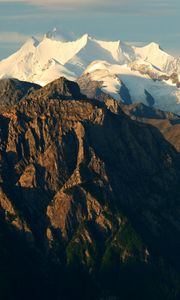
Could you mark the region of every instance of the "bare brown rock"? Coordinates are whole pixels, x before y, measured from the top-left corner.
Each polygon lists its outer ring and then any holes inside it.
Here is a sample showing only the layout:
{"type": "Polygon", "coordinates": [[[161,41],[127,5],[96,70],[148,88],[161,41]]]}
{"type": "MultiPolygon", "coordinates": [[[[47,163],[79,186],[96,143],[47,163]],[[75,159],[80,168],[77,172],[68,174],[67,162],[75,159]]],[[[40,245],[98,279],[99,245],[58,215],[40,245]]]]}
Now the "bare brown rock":
{"type": "Polygon", "coordinates": [[[180,149],[180,116],[177,115],[170,112],[163,112],[163,111],[151,108],[148,107],[143,104],[135,104],[131,105],[121,105],[123,111],[133,119],[147,124],[150,124],[158,128],[165,138],[169,142],[176,148],[179,153],[180,149]]]}
{"type": "MultiPolygon", "coordinates": [[[[100,278],[101,271],[127,263],[134,267],[134,263],[144,268],[156,265],[151,259],[156,251],[177,271],[180,267],[177,261],[180,231],[178,220],[179,216],[180,176],[180,168],[179,153],[163,136],[155,126],[139,122],[138,116],[134,116],[136,120],[131,120],[131,112],[128,117],[112,98],[105,101],[91,100],[81,95],[77,85],[62,78],[43,88],[31,93],[6,113],[0,114],[0,136],[1,140],[0,157],[1,184],[4,193],[0,195],[0,205],[3,211],[14,215],[15,221],[8,220],[8,226],[15,226],[22,234],[28,232],[33,238],[34,247],[43,253],[43,261],[50,257],[56,265],[86,267],[89,273],[100,278]]],[[[118,273],[123,269],[119,268],[118,273]]]]}

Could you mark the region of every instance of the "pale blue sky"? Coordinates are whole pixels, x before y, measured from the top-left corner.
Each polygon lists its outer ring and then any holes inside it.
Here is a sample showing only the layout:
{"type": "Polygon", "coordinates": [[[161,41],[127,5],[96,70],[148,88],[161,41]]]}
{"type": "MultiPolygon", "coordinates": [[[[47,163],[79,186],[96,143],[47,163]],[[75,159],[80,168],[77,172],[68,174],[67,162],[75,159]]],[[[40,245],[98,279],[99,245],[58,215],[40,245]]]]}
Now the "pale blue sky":
{"type": "Polygon", "coordinates": [[[112,40],[119,39],[126,41],[139,42],[157,42],[167,51],[180,57],[180,0],[100,0],[22,0],[18,1],[8,0],[4,1],[0,0],[0,59],[4,58],[18,49],[29,36],[34,35],[39,37],[54,27],[67,31],[73,31],[78,35],[88,33],[99,38],[112,40]]]}

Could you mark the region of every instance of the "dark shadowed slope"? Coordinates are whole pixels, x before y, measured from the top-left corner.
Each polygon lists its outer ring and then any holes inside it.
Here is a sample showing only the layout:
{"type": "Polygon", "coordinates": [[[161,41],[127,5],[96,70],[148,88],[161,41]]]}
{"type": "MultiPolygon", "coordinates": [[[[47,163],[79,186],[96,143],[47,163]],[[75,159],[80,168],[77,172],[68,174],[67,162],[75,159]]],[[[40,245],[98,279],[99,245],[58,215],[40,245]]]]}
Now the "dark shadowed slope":
{"type": "Polygon", "coordinates": [[[180,152],[180,116],[177,115],[169,112],[164,112],[160,110],[155,109],[148,107],[141,103],[137,104],[127,105],[121,105],[122,110],[134,120],[135,120],[148,124],[150,124],[158,128],[165,138],[168,141],[173,145],[174,145],[178,152],[179,150],[180,152]]]}
{"type": "Polygon", "coordinates": [[[40,87],[39,85],[23,81],[21,81],[11,78],[13,79],[1,79],[0,82],[0,104],[1,110],[3,106],[8,106],[16,104],[25,96],[32,92],[33,91],[39,89],[40,87]]]}
{"type": "Polygon", "coordinates": [[[0,196],[1,216],[1,253],[0,263],[7,272],[0,273],[2,279],[0,289],[9,299],[18,295],[18,299],[31,299],[35,297],[35,289],[41,299],[106,299],[112,297],[125,300],[134,299],[177,300],[179,296],[180,276],[179,254],[180,228],[179,217],[180,209],[180,166],[179,155],[175,148],[165,140],[161,133],[155,127],[132,120],[126,116],[113,100],[103,102],[87,99],[80,94],[77,85],[61,78],[45,87],[31,94],[6,113],[1,113],[0,122],[1,192],[0,196]],[[13,278],[14,291],[8,290],[8,283],[13,278]],[[12,248],[12,258],[8,259],[12,248]],[[32,289],[27,288],[32,281],[32,289]],[[23,282],[19,287],[18,281],[23,282]]]}

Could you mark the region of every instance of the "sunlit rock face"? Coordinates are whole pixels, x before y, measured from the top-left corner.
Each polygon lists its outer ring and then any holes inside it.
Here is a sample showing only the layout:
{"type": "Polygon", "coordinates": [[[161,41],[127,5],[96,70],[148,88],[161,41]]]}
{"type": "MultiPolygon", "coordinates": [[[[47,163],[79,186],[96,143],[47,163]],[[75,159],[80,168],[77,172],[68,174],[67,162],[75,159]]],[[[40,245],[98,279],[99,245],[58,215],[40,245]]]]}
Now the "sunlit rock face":
{"type": "Polygon", "coordinates": [[[111,98],[102,100],[90,99],[81,94],[79,86],[73,82],[61,78],[44,87],[34,90],[0,112],[0,210],[1,218],[0,225],[1,231],[0,262],[9,272],[5,275],[0,270],[0,275],[3,279],[2,291],[11,299],[12,294],[21,296],[25,293],[31,298],[36,291],[42,298],[72,299],[72,293],[78,298],[97,299],[111,295],[118,298],[123,294],[124,299],[130,299],[134,295],[140,299],[177,299],[179,284],[178,278],[180,268],[178,259],[179,251],[179,199],[180,194],[179,183],[180,175],[178,150],[160,132],[157,128],[138,119],[133,120],[132,111],[126,109],[111,98]],[[8,289],[9,279],[13,282],[13,290],[8,289]],[[32,290],[28,289],[28,283],[32,281],[32,290]],[[167,265],[168,271],[164,271],[167,265]],[[152,285],[155,279],[156,285],[152,285]],[[22,284],[18,285],[19,279],[22,284]]]}

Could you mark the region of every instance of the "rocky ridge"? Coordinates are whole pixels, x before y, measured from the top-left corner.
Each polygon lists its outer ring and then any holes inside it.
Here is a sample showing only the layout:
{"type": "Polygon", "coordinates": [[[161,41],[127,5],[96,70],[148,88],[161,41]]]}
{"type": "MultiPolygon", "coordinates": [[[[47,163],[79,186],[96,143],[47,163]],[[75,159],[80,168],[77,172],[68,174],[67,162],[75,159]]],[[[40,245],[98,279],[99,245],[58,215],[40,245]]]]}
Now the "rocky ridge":
{"type": "MultiPolygon", "coordinates": [[[[89,99],[81,94],[77,83],[61,78],[25,96],[14,106],[0,113],[0,137],[1,141],[0,156],[1,187],[0,194],[1,231],[0,240],[8,254],[11,248],[6,239],[12,236],[17,241],[17,248],[12,251],[15,258],[15,268],[10,259],[8,278],[14,273],[15,293],[23,300],[23,293],[27,291],[27,282],[33,278],[33,287],[26,299],[31,299],[36,289],[40,296],[67,299],[73,298],[102,299],[112,296],[118,299],[123,295],[123,299],[130,299],[134,294],[137,299],[178,299],[180,266],[178,261],[180,228],[179,219],[179,195],[180,163],[178,150],[164,138],[157,128],[149,124],[144,124],[127,116],[114,99],[107,99],[103,102],[96,99],[89,99]],[[22,280],[22,287],[18,288],[17,280],[22,280]],[[19,268],[23,270],[22,275],[15,271],[19,268]],[[24,269],[23,264],[27,267],[27,274],[24,269]],[[21,254],[24,260],[18,258],[21,254]],[[164,273],[164,267],[169,270],[164,273]]],[[[2,258],[8,262],[7,256],[2,250],[2,258]]],[[[7,293],[6,283],[1,288],[7,293]]],[[[9,300],[12,295],[8,290],[9,300]]]]}

